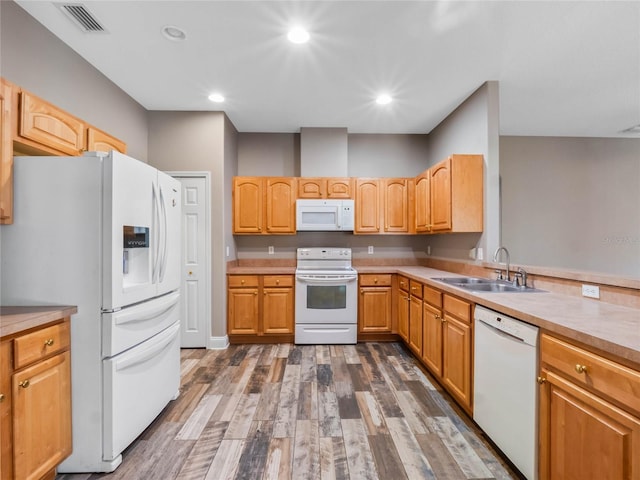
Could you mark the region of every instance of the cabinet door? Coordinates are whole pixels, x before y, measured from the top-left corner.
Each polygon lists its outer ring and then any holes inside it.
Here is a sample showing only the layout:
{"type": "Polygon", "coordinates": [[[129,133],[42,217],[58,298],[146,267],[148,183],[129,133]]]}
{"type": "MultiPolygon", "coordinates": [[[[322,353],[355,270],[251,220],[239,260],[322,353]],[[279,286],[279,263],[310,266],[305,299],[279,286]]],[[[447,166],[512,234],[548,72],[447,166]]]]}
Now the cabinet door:
{"type": "Polygon", "coordinates": [[[543,376],[546,380],[541,388],[540,403],[540,480],[557,480],[573,478],[583,480],[618,479],[640,480],[640,419],[621,410],[601,398],[550,372],[543,370],[543,376]]]}
{"type": "Polygon", "coordinates": [[[11,404],[12,400],[11,395],[12,386],[11,381],[12,356],[11,341],[5,341],[0,344],[0,478],[5,479],[13,479],[12,468],[13,461],[11,448],[12,442],[12,435],[11,404]]]}
{"type": "Polygon", "coordinates": [[[408,346],[415,352],[418,357],[422,356],[423,346],[423,303],[421,299],[411,295],[409,303],[409,335],[408,346]]]}
{"type": "Polygon", "coordinates": [[[262,233],[264,205],[264,198],[263,179],[259,177],[234,177],[233,182],[233,233],[247,233],[258,234],[262,233]]]}
{"type": "Polygon", "coordinates": [[[85,124],[80,120],[49,103],[23,90],[20,95],[21,101],[21,113],[18,132],[19,136],[32,141],[46,148],[63,154],[75,156],[81,154],[85,147],[85,124]]]}
{"type": "Polygon", "coordinates": [[[265,233],[296,234],[296,214],[295,210],[296,192],[296,183],[295,178],[286,177],[280,178],[266,178],[266,229],[265,233]]]}
{"type": "Polygon", "coordinates": [[[228,334],[258,334],[259,309],[258,294],[258,287],[253,288],[230,288],[228,291],[228,334]]]}
{"type": "Polygon", "coordinates": [[[442,376],[443,346],[443,316],[441,310],[435,308],[423,301],[423,347],[422,358],[425,364],[435,376],[439,378],[442,376]]]}
{"type": "Polygon", "coordinates": [[[451,207],[452,203],[451,194],[451,159],[449,158],[431,168],[431,180],[430,184],[431,196],[431,209],[432,231],[440,231],[451,230],[452,226],[451,217],[451,207]]]}
{"type": "Polygon", "coordinates": [[[391,321],[391,286],[383,287],[360,287],[359,324],[360,332],[367,333],[379,333],[381,332],[390,333],[392,328],[391,321]]]}
{"type": "Polygon", "coordinates": [[[400,289],[398,291],[398,333],[403,340],[408,343],[409,339],[409,306],[410,298],[407,292],[400,289]]]}
{"type": "Polygon", "coordinates": [[[352,198],[352,178],[327,178],[327,198],[334,199],[348,199],[352,198]]]}
{"type": "Polygon", "coordinates": [[[408,180],[400,178],[389,178],[382,181],[383,186],[384,206],[384,232],[401,232],[406,233],[409,231],[408,224],[408,180]]]}
{"type": "Polygon", "coordinates": [[[356,179],[355,220],[355,229],[354,233],[378,233],[380,229],[379,190],[379,179],[356,179]]]}
{"type": "Polygon", "coordinates": [[[430,171],[428,170],[416,177],[415,183],[415,227],[416,233],[423,233],[431,231],[431,217],[430,194],[430,171]]]}
{"type": "Polygon", "coordinates": [[[126,153],[126,144],[120,140],[94,127],[87,127],[87,145],[86,149],[89,151],[102,151],[107,152],[114,150],[124,154],[126,153]]]}
{"type": "Polygon", "coordinates": [[[10,224],[13,220],[13,147],[11,121],[12,87],[0,79],[0,224],[10,224]]]}
{"type": "Polygon", "coordinates": [[[470,326],[457,320],[445,312],[445,320],[443,332],[443,367],[442,378],[445,385],[449,391],[460,403],[465,408],[470,411],[472,401],[471,390],[471,330],[470,326]]]}
{"type": "Polygon", "coordinates": [[[13,453],[15,478],[26,479],[38,479],[51,470],[71,453],[71,412],[70,353],[66,351],[15,374],[12,381],[12,389],[14,410],[13,425],[13,453]]]}
{"type": "Polygon", "coordinates": [[[306,199],[316,199],[325,198],[326,194],[326,179],[322,178],[298,178],[298,189],[297,198],[306,199]]]}
{"type": "Polygon", "coordinates": [[[263,290],[263,332],[266,334],[289,334],[294,333],[294,292],[293,287],[285,287],[271,288],[265,287],[263,290]]]}

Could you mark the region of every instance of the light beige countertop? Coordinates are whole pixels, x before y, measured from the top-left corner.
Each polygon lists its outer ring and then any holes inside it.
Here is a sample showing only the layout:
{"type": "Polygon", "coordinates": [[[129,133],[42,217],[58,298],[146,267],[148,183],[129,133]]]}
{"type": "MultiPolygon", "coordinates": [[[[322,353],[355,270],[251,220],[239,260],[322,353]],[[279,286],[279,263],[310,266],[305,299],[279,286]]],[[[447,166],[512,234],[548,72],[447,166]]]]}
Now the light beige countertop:
{"type": "Polygon", "coordinates": [[[71,315],[77,313],[77,306],[2,306],[0,309],[0,337],[4,338],[8,336],[19,334],[31,329],[41,327],[60,319],[71,315]]]}
{"type": "Polygon", "coordinates": [[[545,330],[574,340],[629,361],[640,367],[640,310],[602,302],[598,300],[557,294],[551,292],[503,293],[474,292],[433,280],[431,278],[463,276],[454,273],[418,266],[354,266],[359,273],[394,273],[401,274],[424,283],[499,312],[537,326],[545,330]]]}

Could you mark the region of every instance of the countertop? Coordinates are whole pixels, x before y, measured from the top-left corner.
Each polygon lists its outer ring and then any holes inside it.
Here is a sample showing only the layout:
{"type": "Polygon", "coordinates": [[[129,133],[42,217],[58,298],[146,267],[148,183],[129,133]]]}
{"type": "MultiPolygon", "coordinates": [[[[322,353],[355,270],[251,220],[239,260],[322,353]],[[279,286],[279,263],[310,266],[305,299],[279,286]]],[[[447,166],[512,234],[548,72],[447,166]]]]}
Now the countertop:
{"type": "Polygon", "coordinates": [[[546,331],[566,337],[629,361],[640,366],[640,310],[602,302],[598,300],[557,294],[551,292],[503,293],[473,292],[437,281],[432,278],[463,276],[449,272],[418,266],[371,266],[361,267],[355,266],[358,273],[397,273],[499,312],[537,326],[546,331]]]}
{"type": "Polygon", "coordinates": [[[16,335],[31,329],[41,327],[60,319],[71,315],[77,312],[77,306],[2,306],[0,309],[0,337],[4,338],[8,336],[16,335]]]}

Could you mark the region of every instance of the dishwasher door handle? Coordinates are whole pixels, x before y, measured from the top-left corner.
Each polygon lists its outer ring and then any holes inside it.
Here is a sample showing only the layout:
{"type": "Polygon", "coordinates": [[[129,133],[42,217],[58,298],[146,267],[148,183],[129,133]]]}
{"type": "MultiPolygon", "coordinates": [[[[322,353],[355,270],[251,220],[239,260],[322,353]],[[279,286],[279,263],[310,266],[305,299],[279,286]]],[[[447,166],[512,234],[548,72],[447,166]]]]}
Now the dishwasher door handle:
{"type": "Polygon", "coordinates": [[[486,322],[482,319],[478,318],[475,319],[480,322],[487,327],[491,329],[497,333],[505,337],[518,341],[522,343],[526,343],[524,339],[517,336],[504,331],[486,322]]]}

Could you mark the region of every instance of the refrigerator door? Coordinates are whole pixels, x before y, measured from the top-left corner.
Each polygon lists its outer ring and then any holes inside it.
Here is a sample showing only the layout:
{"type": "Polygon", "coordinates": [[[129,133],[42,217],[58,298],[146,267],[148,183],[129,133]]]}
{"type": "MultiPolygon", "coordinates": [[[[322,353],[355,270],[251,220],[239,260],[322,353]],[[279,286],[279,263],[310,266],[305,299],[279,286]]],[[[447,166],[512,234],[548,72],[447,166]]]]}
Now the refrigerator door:
{"type": "Polygon", "coordinates": [[[159,220],[161,226],[158,252],[159,256],[157,272],[157,294],[160,295],[180,288],[181,253],[181,183],[177,180],[163,172],[158,171],[158,178],[159,220]]]}
{"type": "Polygon", "coordinates": [[[104,161],[103,215],[104,233],[103,265],[105,265],[103,287],[103,310],[111,310],[127,306],[157,296],[157,288],[152,276],[158,268],[158,253],[160,245],[160,220],[157,214],[157,170],[149,165],[117,152],[111,152],[104,161]]]}

